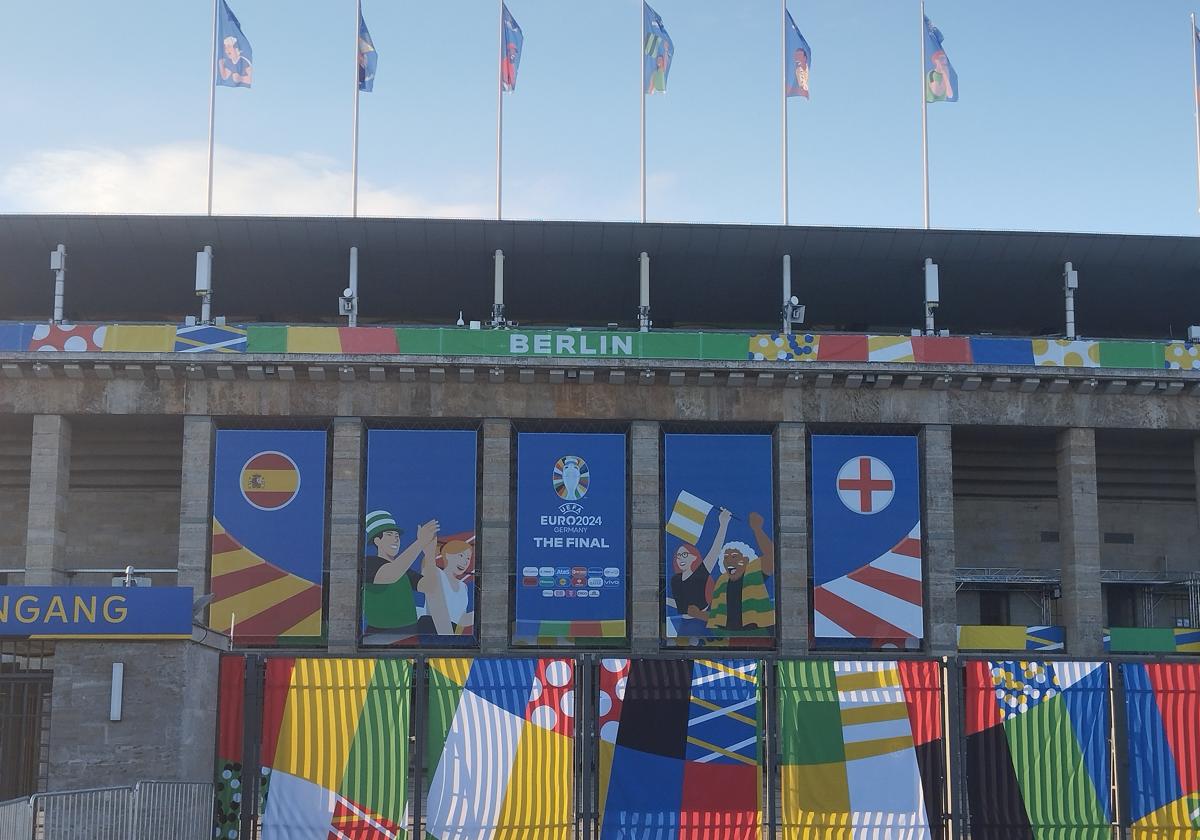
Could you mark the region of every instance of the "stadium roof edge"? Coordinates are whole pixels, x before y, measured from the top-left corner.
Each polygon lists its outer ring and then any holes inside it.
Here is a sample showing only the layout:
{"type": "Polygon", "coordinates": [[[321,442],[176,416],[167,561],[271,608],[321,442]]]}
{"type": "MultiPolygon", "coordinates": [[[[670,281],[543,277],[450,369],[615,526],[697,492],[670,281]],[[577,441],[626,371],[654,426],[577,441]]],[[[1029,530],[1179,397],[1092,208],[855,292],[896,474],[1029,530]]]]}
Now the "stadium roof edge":
{"type": "Polygon", "coordinates": [[[808,307],[809,321],[826,329],[906,331],[923,324],[921,263],[928,256],[941,266],[941,299],[937,325],[961,333],[1053,334],[1062,330],[1062,263],[1070,259],[1081,275],[1075,310],[1081,334],[1121,337],[1181,337],[1200,316],[1200,238],[1167,235],[692,223],[317,217],[25,214],[0,216],[0,319],[46,319],[51,309],[52,284],[47,255],[60,241],[68,247],[67,315],[77,321],[175,319],[197,310],[193,289],[195,250],[214,246],[214,312],[245,320],[305,322],[331,320],[347,275],[347,248],[359,246],[362,319],[452,324],[461,309],[465,318],[486,319],[491,307],[492,252],[505,251],[507,315],[523,323],[594,324],[633,322],[637,304],[637,252],[651,254],[652,312],[656,325],[770,326],[780,309],[780,255],[792,254],[794,291],[808,307]]]}

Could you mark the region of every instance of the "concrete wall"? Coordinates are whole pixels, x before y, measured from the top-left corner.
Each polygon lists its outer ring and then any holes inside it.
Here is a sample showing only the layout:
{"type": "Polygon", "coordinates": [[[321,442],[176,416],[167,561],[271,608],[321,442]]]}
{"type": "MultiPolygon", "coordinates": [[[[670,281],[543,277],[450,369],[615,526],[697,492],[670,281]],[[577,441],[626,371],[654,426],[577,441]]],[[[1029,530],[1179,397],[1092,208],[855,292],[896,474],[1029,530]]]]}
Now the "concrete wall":
{"type": "Polygon", "coordinates": [[[210,781],[214,764],[216,693],[219,651],[190,641],[107,642],[67,641],[58,643],[55,656],[49,765],[50,790],[60,790],[129,784],[141,780],[210,781]],[[124,662],[123,712],[121,721],[109,721],[113,662],[124,662]]]}
{"type": "MultiPolygon", "coordinates": [[[[176,568],[178,556],[182,446],[182,421],[178,418],[79,417],[72,423],[72,451],[68,499],[66,569],[139,567],[144,568],[176,568]]],[[[74,584],[107,585],[112,575],[74,575],[74,584]]],[[[157,585],[176,585],[175,575],[160,575],[153,581],[157,585]]]]}
{"type": "Polygon", "coordinates": [[[1058,540],[1050,537],[1058,532],[1058,500],[1034,500],[955,497],[955,534],[957,562],[960,567],[1015,567],[1033,569],[1054,569],[1060,567],[1060,554],[1058,540]]]}
{"type": "MultiPolygon", "coordinates": [[[[23,569],[25,561],[25,549],[28,508],[30,459],[32,442],[32,423],[29,417],[2,417],[0,421],[0,569],[23,569]]],[[[9,582],[21,582],[22,575],[9,576],[9,582]]]]}

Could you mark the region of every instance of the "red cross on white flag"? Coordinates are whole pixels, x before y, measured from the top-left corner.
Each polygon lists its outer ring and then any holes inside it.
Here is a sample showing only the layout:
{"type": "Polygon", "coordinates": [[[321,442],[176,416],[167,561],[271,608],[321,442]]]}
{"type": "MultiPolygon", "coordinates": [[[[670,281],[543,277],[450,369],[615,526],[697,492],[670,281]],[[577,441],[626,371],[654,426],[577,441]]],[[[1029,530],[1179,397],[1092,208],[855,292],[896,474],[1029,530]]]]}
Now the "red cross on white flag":
{"type": "Polygon", "coordinates": [[[871,515],[883,511],[891,502],[895,494],[895,481],[893,473],[884,462],[876,458],[864,455],[852,458],[842,465],[837,475],[837,492],[843,504],[849,509],[857,513],[871,515]]]}

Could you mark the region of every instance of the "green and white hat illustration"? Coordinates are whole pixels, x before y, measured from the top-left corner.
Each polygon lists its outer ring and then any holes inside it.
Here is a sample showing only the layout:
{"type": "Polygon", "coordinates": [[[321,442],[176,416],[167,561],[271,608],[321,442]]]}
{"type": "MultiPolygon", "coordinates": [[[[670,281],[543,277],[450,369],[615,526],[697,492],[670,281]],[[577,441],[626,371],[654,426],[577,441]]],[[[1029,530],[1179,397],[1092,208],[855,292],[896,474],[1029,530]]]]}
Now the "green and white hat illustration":
{"type": "Polygon", "coordinates": [[[389,512],[382,510],[377,510],[368,513],[365,520],[366,531],[368,540],[373,540],[381,534],[389,530],[403,533],[397,526],[395,519],[389,512]]]}

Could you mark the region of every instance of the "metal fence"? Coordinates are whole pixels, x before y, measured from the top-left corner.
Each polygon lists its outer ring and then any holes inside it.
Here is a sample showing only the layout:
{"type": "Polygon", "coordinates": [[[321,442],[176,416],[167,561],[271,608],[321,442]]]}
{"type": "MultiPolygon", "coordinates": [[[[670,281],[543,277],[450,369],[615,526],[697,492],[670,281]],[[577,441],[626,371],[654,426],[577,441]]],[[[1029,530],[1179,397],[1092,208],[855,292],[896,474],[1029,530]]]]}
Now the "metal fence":
{"type": "Polygon", "coordinates": [[[32,821],[33,811],[29,798],[21,798],[0,803],[0,840],[28,840],[33,836],[32,829],[32,821]]]}
{"type": "Polygon", "coordinates": [[[196,783],[143,781],[135,785],[38,794],[0,804],[0,840],[151,840],[204,840],[212,836],[213,788],[212,783],[196,783]]]}

